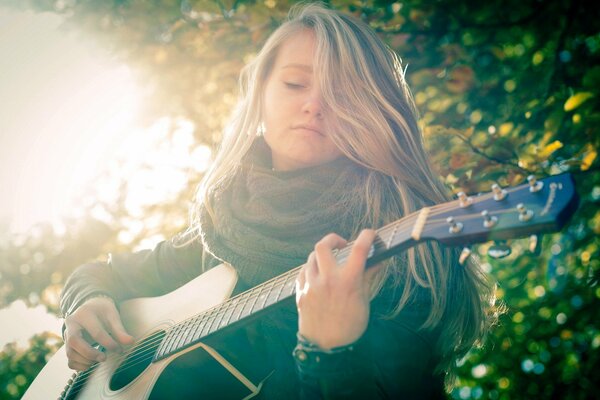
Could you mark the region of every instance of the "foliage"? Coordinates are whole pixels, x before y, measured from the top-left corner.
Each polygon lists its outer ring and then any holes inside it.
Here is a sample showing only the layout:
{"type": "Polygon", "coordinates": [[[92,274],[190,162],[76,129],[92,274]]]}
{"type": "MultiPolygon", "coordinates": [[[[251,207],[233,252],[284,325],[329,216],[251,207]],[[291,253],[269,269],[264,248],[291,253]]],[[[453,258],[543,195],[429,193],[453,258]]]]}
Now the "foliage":
{"type": "MultiPolygon", "coordinates": [[[[511,257],[501,260],[483,259],[492,277],[499,282],[498,297],[509,307],[483,349],[474,350],[461,362],[454,397],[483,399],[548,398],[582,399],[595,396],[600,380],[598,353],[600,342],[599,320],[600,186],[597,156],[599,146],[600,29],[598,8],[581,0],[539,0],[441,1],[409,0],[402,2],[339,0],[330,3],[369,22],[403,58],[408,79],[421,114],[427,144],[438,171],[450,188],[475,193],[487,190],[494,180],[505,186],[521,183],[528,174],[543,176],[568,171],[587,172],[576,177],[582,206],[564,232],[546,237],[539,258],[524,250],[525,242],[516,241],[511,257]]],[[[158,116],[183,117],[195,122],[195,142],[213,147],[219,142],[222,125],[235,99],[237,76],[242,65],[255,54],[262,42],[286,15],[290,1],[174,0],[141,1],[9,0],[11,7],[64,14],[68,28],[86,30],[139,71],[143,83],[155,89],[147,111],[149,124],[158,116]]],[[[160,233],[167,236],[182,228],[188,205],[200,176],[193,176],[187,189],[170,202],[145,210],[145,218],[158,220],[152,228],[144,227],[126,244],[118,239],[131,218],[125,206],[127,186],[124,181],[119,202],[99,205],[113,217],[110,223],[99,222],[92,211],[99,201],[89,203],[82,220],[65,222],[67,234],[59,235],[47,226],[23,238],[9,237],[0,243],[1,272],[0,301],[6,303],[20,297],[56,306],[54,293],[76,265],[109,251],[124,251],[137,245],[143,237],[160,233]]],[[[3,360],[14,360],[18,355],[5,351],[3,360]]]]}
{"type": "Polygon", "coordinates": [[[17,399],[21,397],[34,378],[49,359],[49,357],[59,348],[60,340],[61,339],[49,334],[45,333],[44,334],[36,335],[29,340],[30,346],[25,350],[19,348],[13,344],[7,345],[0,354],[0,399],[4,400],[11,399],[17,399]]]}

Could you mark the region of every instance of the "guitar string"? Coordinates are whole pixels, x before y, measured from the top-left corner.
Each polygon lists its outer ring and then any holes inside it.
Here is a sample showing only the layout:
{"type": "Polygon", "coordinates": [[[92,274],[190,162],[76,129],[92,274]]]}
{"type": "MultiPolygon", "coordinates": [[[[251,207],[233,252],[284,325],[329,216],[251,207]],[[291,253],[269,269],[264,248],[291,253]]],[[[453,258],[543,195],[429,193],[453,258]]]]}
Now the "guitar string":
{"type": "MultiPolygon", "coordinates": [[[[213,315],[215,310],[223,311],[229,311],[233,306],[235,310],[234,298],[236,301],[243,295],[247,295],[245,300],[253,299],[256,300],[260,296],[263,289],[270,283],[274,286],[276,280],[282,280],[287,282],[292,275],[297,275],[301,266],[288,271],[285,273],[271,279],[260,285],[260,290],[255,290],[256,288],[238,295],[224,303],[222,303],[200,314],[182,321],[168,329],[165,335],[153,341],[148,341],[145,346],[133,349],[138,352],[138,355],[130,358],[126,364],[127,366],[121,368],[121,372],[147,360],[149,356],[153,357],[153,351],[148,352],[147,350],[155,345],[165,339],[167,335],[175,329],[179,328],[182,332],[185,331],[184,325],[194,319],[204,320],[203,322],[207,322],[213,315]],[[204,318],[207,314],[208,318],[204,318]]],[[[397,231],[400,225],[405,225],[410,221],[412,214],[404,220],[393,223],[378,230],[378,234],[382,235],[388,231],[395,228],[397,231]]],[[[347,246],[339,251],[336,255],[340,262],[345,261],[343,253],[349,251],[351,246],[347,246]]],[[[201,339],[211,333],[213,319],[207,333],[186,344],[187,345],[201,339]]],[[[442,224],[439,219],[431,219],[428,225],[442,224]]],[[[176,349],[180,350],[179,346],[174,346],[167,354],[176,349]]],[[[118,357],[115,361],[120,362],[128,356],[123,356],[119,361],[118,357]]],[[[260,309],[263,309],[266,303],[266,298],[264,302],[260,309]]],[[[253,313],[254,303],[249,315],[253,313]]],[[[228,324],[216,329],[218,330],[228,325],[228,324]]],[[[471,216],[471,218],[476,218],[480,216],[471,216]]],[[[151,335],[145,339],[150,338],[155,335],[151,335]]],[[[279,297],[275,302],[280,301],[279,297]]],[[[189,336],[190,331],[186,332],[189,336]]],[[[294,293],[292,291],[289,296],[294,293]]],[[[187,335],[185,341],[187,341],[187,335]]],[[[180,339],[178,343],[182,341],[180,339]]],[[[88,371],[84,371],[83,374],[88,371]]]]}
{"type": "MultiPolygon", "coordinates": [[[[147,361],[149,357],[152,358],[154,353],[152,352],[146,352],[150,347],[154,347],[154,344],[161,342],[168,335],[168,331],[165,335],[153,341],[149,341],[146,346],[141,347],[133,350],[138,351],[138,355],[128,360],[128,363],[122,365],[128,365],[121,368],[121,372],[129,368],[133,367],[141,362],[147,361]]],[[[299,271],[301,267],[297,267],[285,273],[271,279],[260,286],[260,290],[256,291],[256,288],[250,291],[239,294],[247,294],[249,299],[253,299],[256,300],[260,295],[260,294],[269,282],[274,286],[275,285],[275,281],[280,280],[287,282],[291,276],[295,275],[299,271]]],[[[232,305],[235,307],[234,302],[228,301],[217,306],[210,310],[206,310],[202,315],[200,319],[210,319],[215,310],[219,310],[219,312],[231,309],[232,305]],[[208,318],[202,318],[206,315],[208,315],[208,318]],[[224,304],[229,304],[225,307],[223,307],[224,304]]],[[[186,323],[190,321],[195,318],[198,318],[199,315],[197,315],[182,321],[168,330],[171,331],[178,326],[182,332],[186,329],[181,327],[186,323]]],[[[394,223],[389,226],[382,228],[378,231],[381,234],[393,227],[397,229],[401,223],[394,223]]],[[[340,262],[344,261],[343,257],[339,257],[343,251],[349,249],[349,246],[342,249],[336,256],[340,258],[340,262]]],[[[429,224],[440,224],[439,220],[432,219],[429,224]]],[[[212,323],[214,323],[214,318],[207,334],[214,333],[209,331],[212,329],[212,323]]],[[[125,358],[123,356],[120,361],[117,357],[116,363],[121,361],[125,358]]],[[[207,335],[200,335],[196,341],[207,335]]],[[[254,303],[250,312],[253,313],[254,303]]],[[[173,348],[179,350],[178,345],[173,348]]],[[[266,303],[266,298],[265,302],[261,308],[262,309],[266,303]]],[[[479,216],[471,216],[471,218],[475,218],[479,216]]],[[[407,218],[407,220],[402,222],[409,222],[407,218]]],[[[237,298],[237,296],[229,300],[237,298]]],[[[173,350],[171,350],[165,354],[167,354],[173,350]]],[[[152,335],[147,338],[150,338],[154,335],[152,335]]],[[[193,342],[187,343],[185,345],[192,343],[193,342]]],[[[279,297],[276,302],[280,300],[279,297]]],[[[283,290],[282,286],[280,291],[283,290]]],[[[85,374],[86,370],[82,373],[85,374]]],[[[181,339],[177,342],[181,342],[181,339]]],[[[190,333],[188,330],[188,335],[190,333]]]]}
{"type": "MultiPolygon", "coordinates": [[[[199,317],[199,322],[207,322],[217,309],[221,315],[221,311],[228,311],[231,307],[235,307],[234,303],[244,295],[248,297],[246,300],[255,300],[248,316],[255,312],[253,309],[257,299],[264,288],[270,283],[275,284],[275,280],[283,280],[287,281],[292,275],[296,275],[303,266],[299,266],[266,281],[262,284],[248,291],[239,294],[230,299],[225,302],[206,310],[201,314],[197,314],[166,329],[164,336],[147,342],[144,346],[132,349],[138,354],[128,359],[126,363],[122,364],[120,370],[123,371],[133,367],[141,362],[147,361],[148,356],[153,357],[155,345],[163,341],[172,332],[177,329],[185,331],[184,325],[199,317]]],[[[387,225],[377,230],[378,236],[384,235],[395,229],[400,232],[399,227],[407,225],[417,218],[419,211],[412,213],[401,220],[387,225]]],[[[345,258],[351,250],[351,244],[341,249],[335,254],[341,264],[344,262],[345,258]]],[[[435,211],[454,209],[454,205],[458,200],[435,206],[429,208],[435,211]]],[[[188,343],[185,343],[186,346],[207,336],[228,325],[227,324],[211,332],[212,326],[214,322],[214,317],[207,333],[188,343]]],[[[447,225],[447,221],[433,218],[428,220],[427,225],[447,225]]],[[[476,214],[469,214],[465,216],[456,216],[461,220],[477,218],[481,218],[481,216],[476,214]]],[[[120,363],[128,357],[128,355],[116,357],[115,363],[120,363]]],[[[175,350],[180,350],[182,346],[175,346],[163,355],[167,355],[175,350]]],[[[513,212],[507,209],[491,213],[489,215],[513,212]]],[[[93,372],[91,368],[80,373],[88,375],[93,372]]],[[[260,309],[256,311],[262,310],[267,302],[265,301],[260,309]]],[[[385,244],[379,237],[375,240],[385,244]]],[[[292,296],[293,290],[288,296],[292,296]]],[[[145,338],[151,338],[154,334],[145,338]]],[[[275,302],[282,300],[278,298],[275,302]]],[[[485,196],[481,196],[478,200],[485,196]]],[[[181,342],[181,338],[177,342],[181,342]]]]}
{"type": "MultiPolygon", "coordinates": [[[[231,298],[226,303],[222,303],[203,312],[201,319],[203,323],[207,322],[216,309],[223,308],[223,304],[233,304],[245,295],[246,302],[257,299],[261,291],[256,288],[262,289],[272,281],[283,280],[287,283],[290,277],[297,276],[302,266],[298,266],[284,273],[265,282],[259,286],[231,298]],[[202,317],[209,316],[206,318],[202,317]]],[[[165,335],[158,339],[148,341],[142,346],[137,348],[133,347],[133,351],[137,354],[128,360],[121,366],[128,365],[120,369],[123,371],[136,365],[141,362],[147,361],[149,355],[153,356],[153,351],[156,345],[166,338],[169,333],[177,329],[183,330],[182,326],[187,322],[199,316],[195,315],[174,325],[166,330],[165,335]]],[[[378,233],[383,234],[392,229],[392,224],[397,230],[400,225],[407,225],[411,216],[404,220],[391,224],[380,229],[378,233]]],[[[349,246],[339,251],[335,256],[340,258],[340,262],[345,261],[344,252],[349,246]]],[[[114,359],[115,363],[120,363],[127,358],[127,355],[114,359]]],[[[89,375],[88,370],[81,372],[81,379],[85,378],[89,375]]],[[[253,314],[255,302],[250,310],[250,314],[253,314]]],[[[210,326],[207,334],[212,334],[210,326]]],[[[207,335],[201,335],[197,340],[201,339],[207,335]]],[[[290,296],[294,293],[291,291],[290,296]]]]}

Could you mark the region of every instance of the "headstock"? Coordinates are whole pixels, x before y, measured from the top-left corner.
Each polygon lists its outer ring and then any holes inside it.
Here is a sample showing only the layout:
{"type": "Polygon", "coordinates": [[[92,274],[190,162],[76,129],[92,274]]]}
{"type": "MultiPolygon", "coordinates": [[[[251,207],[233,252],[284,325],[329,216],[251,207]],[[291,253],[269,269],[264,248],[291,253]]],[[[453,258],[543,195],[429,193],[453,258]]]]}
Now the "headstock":
{"type": "Polygon", "coordinates": [[[491,192],[473,197],[460,193],[457,200],[431,207],[427,220],[420,235],[423,240],[435,240],[448,245],[465,245],[493,240],[503,240],[560,230],[577,207],[578,199],[571,174],[563,174],[546,178],[539,181],[532,177],[528,178],[529,183],[518,186],[503,188],[493,184],[491,192]]]}

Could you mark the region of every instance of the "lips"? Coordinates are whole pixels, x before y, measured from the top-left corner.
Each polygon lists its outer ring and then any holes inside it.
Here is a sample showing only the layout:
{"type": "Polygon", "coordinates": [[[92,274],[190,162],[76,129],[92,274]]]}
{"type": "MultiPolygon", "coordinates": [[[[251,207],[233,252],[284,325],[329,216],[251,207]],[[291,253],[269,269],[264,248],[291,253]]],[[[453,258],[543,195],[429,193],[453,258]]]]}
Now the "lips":
{"type": "Polygon", "coordinates": [[[321,132],[319,128],[313,125],[300,124],[292,127],[292,129],[301,129],[311,131],[318,134],[322,136],[324,136],[322,132],[321,132]]]}

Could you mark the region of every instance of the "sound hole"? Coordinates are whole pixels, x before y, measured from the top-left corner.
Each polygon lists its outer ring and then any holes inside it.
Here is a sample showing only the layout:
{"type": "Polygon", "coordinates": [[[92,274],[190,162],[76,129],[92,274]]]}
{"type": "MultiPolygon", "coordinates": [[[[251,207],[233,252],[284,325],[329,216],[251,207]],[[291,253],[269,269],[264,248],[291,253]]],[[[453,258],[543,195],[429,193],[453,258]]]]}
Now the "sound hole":
{"type": "Polygon", "coordinates": [[[159,331],[149,336],[134,346],[112,376],[109,385],[110,389],[114,391],[118,390],[126,386],[142,373],[152,361],[157,349],[165,335],[165,331],[159,331]]]}

